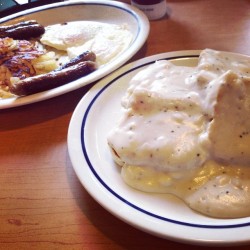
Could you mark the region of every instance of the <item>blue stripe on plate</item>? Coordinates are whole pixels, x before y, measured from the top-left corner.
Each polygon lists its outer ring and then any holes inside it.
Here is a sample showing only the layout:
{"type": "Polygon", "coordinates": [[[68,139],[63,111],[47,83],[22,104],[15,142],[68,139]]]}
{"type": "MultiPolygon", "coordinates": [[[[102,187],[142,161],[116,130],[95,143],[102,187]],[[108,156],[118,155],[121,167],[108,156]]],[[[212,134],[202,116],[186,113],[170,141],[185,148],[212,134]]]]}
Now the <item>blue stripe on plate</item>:
{"type": "MultiPolygon", "coordinates": [[[[81,132],[81,138],[82,150],[85,157],[87,163],[91,171],[99,182],[100,182],[105,189],[125,204],[147,215],[155,218],[160,220],[172,223],[191,227],[211,229],[219,229],[234,228],[245,227],[250,226],[250,222],[234,224],[222,225],[215,225],[199,224],[189,223],[182,221],[175,220],[152,213],[142,208],[135,205],[117,193],[110,187],[106,184],[98,174],[91,162],[88,155],[87,150],[85,146],[84,135],[84,130],[86,122],[88,118],[88,115],[93,105],[98,98],[108,87],[114,83],[120,78],[129,73],[141,67],[154,63],[154,61],[149,62],[134,68],[127,71],[115,78],[107,84],[97,93],[88,106],[85,113],[82,121],[81,132]]],[[[187,56],[182,56],[163,58],[159,60],[169,60],[194,57],[199,57],[196,55],[185,55],[187,56]]]]}

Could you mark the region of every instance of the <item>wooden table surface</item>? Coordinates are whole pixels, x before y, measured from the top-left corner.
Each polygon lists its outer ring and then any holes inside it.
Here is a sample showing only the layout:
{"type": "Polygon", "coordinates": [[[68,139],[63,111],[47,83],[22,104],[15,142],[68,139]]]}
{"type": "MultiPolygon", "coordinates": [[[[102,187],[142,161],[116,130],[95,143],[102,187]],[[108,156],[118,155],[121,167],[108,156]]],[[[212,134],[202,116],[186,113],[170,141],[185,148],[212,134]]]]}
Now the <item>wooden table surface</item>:
{"type": "MultiPolygon", "coordinates": [[[[87,193],[78,180],[69,158],[67,146],[67,130],[73,111],[78,103],[92,85],[77,90],[52,99],[30,105],[0,111],[0,249],[185,249],[201,249],[197,246],[193,246],[158,238],[138,230],[119,220],[104,209],[87,193]]],[[[151,30],[146,43],[131,61],[158,53],[181,50],[212,48],[213,49],[242,53],[250,55],[250,0],[167,0],[169,14],[166,18],[151,22],[151,30]]],[[[231,248],[239,250],[249,249],[249,245],[231,248]]],[[[200,247],[204,249],[209,247],[200,247]]]]}

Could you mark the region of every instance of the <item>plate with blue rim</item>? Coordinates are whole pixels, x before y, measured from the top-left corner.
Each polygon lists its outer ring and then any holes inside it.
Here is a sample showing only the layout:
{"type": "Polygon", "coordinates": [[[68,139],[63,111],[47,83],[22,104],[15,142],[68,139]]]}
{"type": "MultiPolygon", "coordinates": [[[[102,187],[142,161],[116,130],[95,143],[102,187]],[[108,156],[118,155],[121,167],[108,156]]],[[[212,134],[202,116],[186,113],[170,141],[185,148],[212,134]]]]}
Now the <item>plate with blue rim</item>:
{"type": "Polygon", "coordinates": [[[98,203],[114,215],[123,221],[143,231],[159,237],[179,242],[207,246],[225,246],[238,245],[250,243],[250,218],[224,219],[210,218],[195,212],[186,206],[182,201],[171,195],[165,194],[156,194],[141,192],[130,187],[123,182],[120,172],[120,167],[114,163],[107,141],[107,136],[110,130],[115,126],[121,115],[121,99],[127,89],[129,81],[137,72],[158,60],[169,60],[177,65],[188,66],[196,66],[200,52],[199,50],[190,50],[188,51],[181,51],[164,53],[144,58],[126,65],[117,70],[94,85],[79,103],[74,112],[68,130],[68,146],[70,158],[75,172],[83,186],[98,203]]]}
{"type": "Polygon", "coordinates": [[[116,1],[84,0],[78,1],[67,1],[54,3],[40,6],[24,10],[7,16],[0,19],[0,26],[13,24],[21,21],[30,20],[35,20],[45,27],[49,25],[73,21],[95,21],[113,24],[126,24],[127,28],[132,34],[132,40],[128,48],[124,50],[121,54],[110,62],[88,75],[64,85],[44,92],[22,97],[13,97],[4,99],[0,99],[0,109],[4,109],[29,104],[47,99],[64,94],[77,89],[94,82],[109,74],[118,68],[123,65],[137,53],[146,41],[149,33],[150,26],[147,17],[138,9],[130,5],[116,1]]]}

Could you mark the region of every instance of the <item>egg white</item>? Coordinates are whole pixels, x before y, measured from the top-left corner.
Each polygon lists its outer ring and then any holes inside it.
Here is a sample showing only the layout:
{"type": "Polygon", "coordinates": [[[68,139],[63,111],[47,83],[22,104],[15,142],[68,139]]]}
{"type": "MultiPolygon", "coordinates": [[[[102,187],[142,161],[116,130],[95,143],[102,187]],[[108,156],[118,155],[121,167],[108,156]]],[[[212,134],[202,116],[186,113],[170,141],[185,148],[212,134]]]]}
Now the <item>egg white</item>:
{"type": "Polygon", "coordinates": [[[125,25],[118,25],[99,22],[89,21],[76,21],[74,22],[70,22],[63,24],[57,24],[46,27],[45,34],[41,37],[40,41],[44,44],[54,48],[60,50],[67,52],[69,58],[73,58],[84,52],[88,50],[94,52],[96,55],[96,61],[99,67],[111,61],[124,51],[128,47],[132,40],[132,34],[125,25]]]}

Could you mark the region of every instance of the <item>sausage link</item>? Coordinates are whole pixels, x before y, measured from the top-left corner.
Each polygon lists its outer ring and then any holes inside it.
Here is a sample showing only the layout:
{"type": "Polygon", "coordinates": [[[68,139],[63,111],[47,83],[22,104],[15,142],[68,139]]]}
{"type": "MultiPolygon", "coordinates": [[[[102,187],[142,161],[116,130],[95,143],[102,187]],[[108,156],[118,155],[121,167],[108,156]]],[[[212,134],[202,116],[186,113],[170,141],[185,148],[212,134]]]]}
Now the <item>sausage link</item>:
{"type": "Polygon", "coordinates": [[[38,24],[38,22],[34,20],[28,20],[30,21],[25,21],[17,23],[12,25],[8,25],[0,26],[0,32],[3,32],[10,29],[14,29],[18,27],[23,26],[23,27],[26,26],[36,24],[38,24]]]}
{"type": "Polygon", "coordinates": [[[14,25],[6,26],[1,26],[0,29],[0,38],[9,37],[15,39],[28,39],[33,37],[37,37],[41,35],[45,32],[45,28],[41,25],[35,22],[36,21],[33,21],[29,22],[22,22],[14,25]]]}
{"type": "Polygon", "coordinates": [[[72,59],[67,63],[63,65],[57,69],[55,70],[58,71],[59,71],[68,67],[78,64],[79,62],[88,61],[93,61],[93,63],[96,59],[96,57],[95,53],[94,53],[90,51],[85,51],[85,52],[72,59]]]}
{"type": "Polygon", "coordinates": [[[10,83],[9,88],[10,92],[18,96],[24,96],[40,92],[61,86],[77,79],[86,75],[90,73],[96,69],[96,63],[89,61],[84,61],[66,68],[59,71],[57,70],[44,74],[32,77],[27,78],[23,80],[20,80],[14,83],[10,83]]]}

